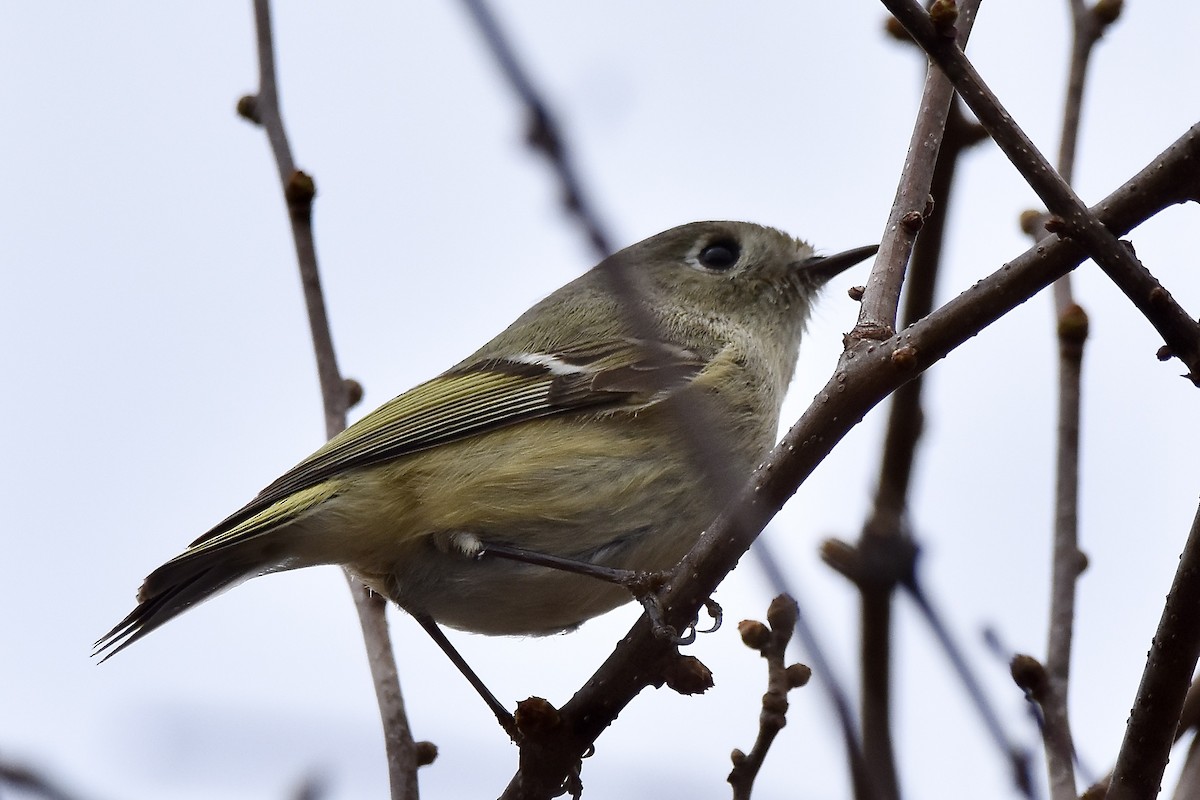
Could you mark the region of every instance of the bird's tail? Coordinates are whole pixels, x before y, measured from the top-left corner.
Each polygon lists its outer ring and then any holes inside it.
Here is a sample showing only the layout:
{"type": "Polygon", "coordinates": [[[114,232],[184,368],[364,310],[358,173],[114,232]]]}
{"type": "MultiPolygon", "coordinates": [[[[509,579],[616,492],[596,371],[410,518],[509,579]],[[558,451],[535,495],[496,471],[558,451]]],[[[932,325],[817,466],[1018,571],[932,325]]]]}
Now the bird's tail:
{"type": "Polygon", "coordinates": [[[250,578],[260,575],[325,562],[305,545],[320,535],[320,524],[311,524],[314,510],[337,493],[332,485],[324,485],[303,490],[254,513],[239,512],[204,535],[181,554],[152,572],[144,581],[138,593],[138,605],[125,618],[95,643],[92,655],[104,661],[188,609],[250,578]]]}

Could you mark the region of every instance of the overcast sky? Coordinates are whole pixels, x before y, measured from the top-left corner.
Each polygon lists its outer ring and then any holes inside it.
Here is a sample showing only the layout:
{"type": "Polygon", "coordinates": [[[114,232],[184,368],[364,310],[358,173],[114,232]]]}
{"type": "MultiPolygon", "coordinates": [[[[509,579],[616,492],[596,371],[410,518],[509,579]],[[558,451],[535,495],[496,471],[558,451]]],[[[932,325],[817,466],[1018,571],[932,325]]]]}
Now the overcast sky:
{"type": "MultiPolygon", "coordinates": [[[[0,486],[0,756],[37,765],[85,798],[283,798],[307,776],[321,776],[330,798],[384,797],[386,777],[378,719],[351,604],[339,570],[322,568],[258,579],[189,613],[100,668],[88,659],[91,643],[130,610],[140,579],[322,442],[323,417],[287,223],[264,135],[234,115],[235,100],[257,84],[251,11],[247,3],[8,3],[0,31],[0,325],[5,431],[0,486]]],[[[316,236],[341,368],[367,388],[360,414],[454,363],[594,260],[544,164],[522,145],[523,117],[457,2],[279,5],[275,23],[283,107],[298,164],[317,179],[316,236]]],[[[494,9],[554,107],[603,221],[621,246],[689,220],[737,218],[778,226],[828,252],[879,241],[917,106],[922,68],[914,52],[881,34],[884,11],[875,3],[551,2],[497,2],[494,9]]],[[[1043,656],[1049,548],[1055,347],[1049,297],[1029,302],[934,368],[913,513],[925,576],[1018,742],[1036,742],[1022,699],[980,637],[991,626],[1009,647],[1043,656]]],[[[1083,266],[1075,287],[1093,322],[1085,373],[1082,538],[1091,565],[1082,582],[1071,706],[1080,755],[1096,777],[1111,764],[1196,499],[1197,391],[1153,355],[1161,340],[1093,265],[1083,266]]],[[[717,592],[729,624],[690,649],[715,671],[717,688],[701,698],[649,690],[603,736],[583,772],[588,797],[724,797],[729,750],[752,745],[765,670],[737,640],[736,621],[764,615],[771,594],[749,558],[717,592]]],[[[1095,54],[1076,174],[1080,196],[1092,203],[1117,187],[1198,119],[1198,5],[1134,0],[1095,54]]],[[[913,796],[1013,797],[1006,772],[908,602],[897,615],[897,743],[903,782],[913,796]]],[[[872,413],[816,473],[769,531],[843,680],[854,684],[856,595],[816,557],[823,536],[855,537],[873,488],[883,413],[872,413]]],[[[416,736],[439,744],[441,757],[420,775],[427,798],[495,796],[515,769],[516,755],[479,701],[409,618],[391,615],[404,688],[416,736]]],[[[1045,153],[1056,152],[1067,42],[1066,2],[985,3],[970,50],[982,73],[1045,153]]],[[[950,298],[1028,247],[1016,217],[1037,200],[996,149],[982,146],[962,162],[940,299],[950,298]]],[[[538,694],[560,704],[590,675],[638,613],[628,606],[567,635],[536,640],[453,637],[504,702],[538,694]]],[[[835,726],[819,687],[794,691],[789,722],[761,777],[761,797],[847,797],[847,779],[835,726]]],[[[828,376],[858,310],[845,291],[866,277],[865,267],[835,280],[813,318],[783,422],[791,423],[828,376]]],[[[1200,309],[1194,206],[1174,208],[1132,234],[1139,255],[1193,315],[1200,309]]]]}

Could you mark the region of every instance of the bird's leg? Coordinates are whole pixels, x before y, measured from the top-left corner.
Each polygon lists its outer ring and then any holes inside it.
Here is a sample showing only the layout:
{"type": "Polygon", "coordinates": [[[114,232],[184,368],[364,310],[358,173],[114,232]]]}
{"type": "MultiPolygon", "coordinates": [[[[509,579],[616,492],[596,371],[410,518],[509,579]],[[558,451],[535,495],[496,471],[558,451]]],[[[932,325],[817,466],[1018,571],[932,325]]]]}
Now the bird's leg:
{"type": "Polygon", "coordinates": [[[468,681],[496,716],[498,721],[514,742],[520,741],[514,717],[486,686],[448,639],[432,617],[423,613],[412,614],[416,620],[468,681]]]}
{"type": "Polygon", "coordinates": [[[479,558],[491,556],[588,576],[627,588],[636,596],[659,588],[663,581],[664,573],[628,570],[604,566],[585,561],[547,554],[512,546],[480,541],[474,557],[479,558]]]}
{"type": "Polygon", "coordinates": [[[673,640],[680,644],[690,644],[694,639],[694,627],[682,636],[671,626],[665,622],[658,592],[665,582],[667,573],[660,571],[643,571],[614,568],[583,561],[475,539],[472,555],[476,558],[495,557],[565,571],[590,577],[624,587],[638,600],[646,612],[657,636],[673,640]]]}

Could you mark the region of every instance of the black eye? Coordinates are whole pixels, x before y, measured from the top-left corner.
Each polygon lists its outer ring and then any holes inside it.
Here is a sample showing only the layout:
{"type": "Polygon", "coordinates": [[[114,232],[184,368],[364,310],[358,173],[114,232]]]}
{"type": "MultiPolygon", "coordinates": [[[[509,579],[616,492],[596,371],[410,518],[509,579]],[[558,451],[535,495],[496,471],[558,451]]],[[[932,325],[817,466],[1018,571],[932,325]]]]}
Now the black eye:
{"type": "Polygon", "coordinates": [[[697,255],[697,261],[704,268],[717,271],[723,271],[732,268],[736,263],[740,255],[740,247],[734,240],[718,240],[704,247],[697,255]]]}

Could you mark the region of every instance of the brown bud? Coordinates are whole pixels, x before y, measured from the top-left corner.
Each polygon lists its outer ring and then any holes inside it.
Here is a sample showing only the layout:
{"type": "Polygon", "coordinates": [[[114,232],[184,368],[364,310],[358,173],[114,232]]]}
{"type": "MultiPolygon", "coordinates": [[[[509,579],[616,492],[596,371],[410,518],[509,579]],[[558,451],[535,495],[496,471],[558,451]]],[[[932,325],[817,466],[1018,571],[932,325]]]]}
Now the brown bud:
{"type": "Polygon", "coordinates": [[[261,124],[261,119],[259,115],[257,106],[258,96],[250,93],[239,98],[236,104],[236,111],[239,116],[255,124],[261,124]]]}
{"type": "Polygon", "coordinates": [[[343,381],[343,385],[345,393],[347,409],[352,408],[357,405],[362,401],[364,394],[364,389],[361,383],[355,379],[346,377],[343,381]]]}
{"type": "Polygon", "coordinates": [[[908,32],[903,26],[901,22],[893,16],[889,16],[885,23],[885,32],[897,41],[908,43],[912,43],[912,39],[908,32]]]}
{"type": "Polygon", "coordinates": [[[773,631],[777,633],[785,632],[790,633],[794,629],[798,616],[798,607],[796,601],[789,595],[785,593],[774,598],[770,604],[767,613],[767,621],[773,631]]]}
{"type": "Polygon", "coordinates": [[[1087,339],[1089,328],[1089,322],[1088,315],[1082,307],[1076,304],[1069,304],[1060,315],[1057,324],[1057,334],[1060,340],[1065,342],[1081,344],[1087,339]]]}
{"type": "Polygon", "coordinates": [[[289,178],[285,190],[285,198],[290,205],[311,203],[316,193],[315,182],[311,176],[300,170],[295,170],[289,178]]]}
{"type": "Polygon", "coordinates": [[[955,25],[958,18],[958,10],[955,0],[934,0],[929,9],[930,18],[938,32],[945,36],[956,36],[955,25]]]}
{"type": "Polygon", "coordinates": [[[415,743],[417,767],[424,766],[434,763],[438,755],[438,748],[434,743],[427,741],[420,741],[415,743]]]}
{"type": "Polygon", "coordinates": [[[1123,9],[1123,4],[1122,0],[1098,0],[1091,10],[1096,19],[1105,25],[1110,25],[1118,19],[1123,9]]]}
{"type": "Polygon", "coordinates": [[[811,678],[812,674],[811,668],[804,664],[800,663],[796,663],[787,667],[785,672],[789,689],[801,687],[807,684],[811,678]]]}
{"type": "Polygon", "coordinates": [[[756,620],[743,620],[738,625],[738,630],[744,644],[751,649],[760,650],[767,645],[770,639],[770,631],[765,624],[756,620]]]}
{"type": "Polygon", "coordinates": [[[1019,217],[1020,230],[1030,236],[1038,236],[1044,228],[1043,220],[1046,216],[1045,212],[1033,209],[1022,211],[1019,217]]]}
{"type": "Polygon", "coordinates": [[[1010,662],[1010,672],[1014,681],[1018,687],[1032,695],[1035,699],[1039,698],[1044,691],[1046,686],[1047,676],[1043,665],[1031,656],[1017,653],[1010,662]]]}
{"type": "Polygon", "coordinates": [[[735,748],[731,753],[731,761],[735,768],[740,766],[746,760],[746,754],[739,749],[735,748]]]}
{"type": "Polygon", "coordinates": [[[924,223],[924,217],[920,212],[914,211],[909,211],[902,216],[900,220],[900,224],[907,233],[914,234],[920,231],[924,223]]]}
{"type": "Polygon", "coordinates": [[[862,574],[861,556],[857,547],[852,544],[836,538],[829,538],[822,542],[819,549],[820,558],[829,566],[837,572],[853,582],[857,582],[862,574]]]}
{"type": "Polygon", "coordinates": [[[518,703],[514,717],[516,727],[522,734],[529,735],[543,734],[551,731],[559,725],[560,719],[558,710],[548,701],[539,697],[531,697],[518,703]]]}
{"type": "Polygon", "coordinates": [[[1056,235],[1060,238],[1065,238],[1069,232],[1065,221],[1061,216],[1055,215],[1049,215],[1044,222],[1044,228],[1049,232],[1056,235]]]}
{"type": "Polygon", "coordinates": [[[848,294],[851,299],[857,302],[861,301],[865,293],[865,286],[853,286],[848,289],[848,294]]]}
{"type": "Polygon", "coordinates": [[[702,693],[714,685],[711,671],[698,659],[692,656],[679,656],[669,661],[664,671],[664,678],[667,685],[676,692],[686,695],[698,694],[702,693]]]}
{"type": "Polygon", "coordinates": [[[785,695],[773,692],[768,692],[763,695],[762,702],[762,708],[765,713],[780,715],[786,714],[789,706],[788,701],[785,695]]]}

